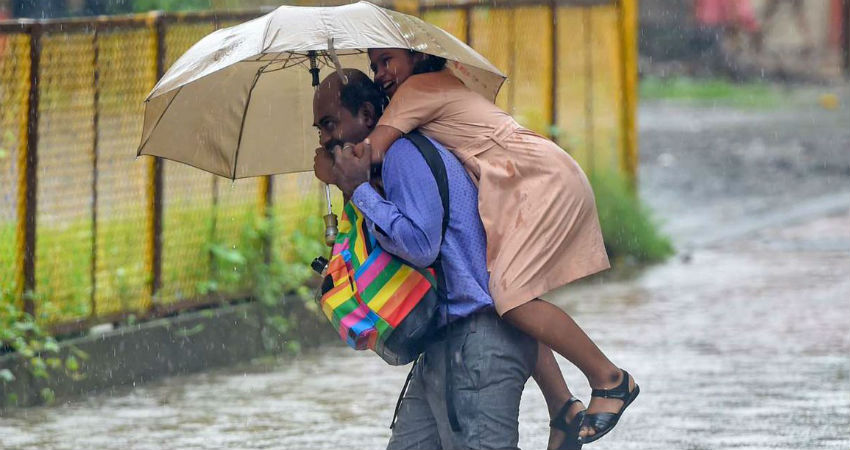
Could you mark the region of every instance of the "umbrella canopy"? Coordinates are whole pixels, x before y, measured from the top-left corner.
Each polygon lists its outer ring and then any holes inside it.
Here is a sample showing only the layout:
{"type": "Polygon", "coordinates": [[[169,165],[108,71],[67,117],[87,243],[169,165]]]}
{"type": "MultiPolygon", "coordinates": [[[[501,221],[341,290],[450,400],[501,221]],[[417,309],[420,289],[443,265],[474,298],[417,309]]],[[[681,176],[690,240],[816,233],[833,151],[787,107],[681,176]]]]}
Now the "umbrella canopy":
{"type": "Polygon", "coordinates": [[[368,70],[369,61],[364,52],[370,48],[405,48],[446,58],[448,68],[470,88],[493,100],[505,79],[504,75],[483,57],[447,32],[422,20],[365,2],[335,7],[305,7],[283,6],[259,18],[211,33],[193,46],[172,65],[147,97],[142,138],[137,154],[157,156],[181,162],[232,179],[312,170],[314,150],[318,142],[315,134],[308,132],[312,125],[313,76],[309,68],[332,69],[337,65],[368,70]]]}

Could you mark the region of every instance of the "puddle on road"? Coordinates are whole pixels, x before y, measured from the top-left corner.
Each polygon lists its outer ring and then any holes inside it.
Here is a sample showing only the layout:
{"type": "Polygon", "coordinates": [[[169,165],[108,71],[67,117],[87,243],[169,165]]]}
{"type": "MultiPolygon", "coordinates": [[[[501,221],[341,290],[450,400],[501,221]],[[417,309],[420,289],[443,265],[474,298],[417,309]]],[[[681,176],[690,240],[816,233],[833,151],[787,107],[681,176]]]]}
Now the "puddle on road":
{"type": "MultiPolygon", "coordinates": [[[[600,448],[642,449],[693,448],[808,448],[847,449],[850,445],[850,336],[846,327],[850,301],[850,256],[845,252],[783,252],[743,243],[733,248],[695,251],[687,264],[679,259],[647,269],[624,280],[596,280],[555,294],[552,300],[568,310],[615,362],[635,374],[643,393],[614,433],[601,440],[600,448]]],[[[7,449],[97,449],[345,448],[381,449],[387,444],[391,414],[407,369],[388,367],[372,355],[334,346],[292,361],[282,360],[180,377],[62,405],[20,410],[0,420],[0,447],[7,449]]],[[[521,447],[530,449],[545,448],[548,419],[541,395],[533,381],[528,384],[520,416],[521,447]]],[[[561,360],[567,379],[581,398],[588,399],[589,390],[576,368],[561,360]]]]}

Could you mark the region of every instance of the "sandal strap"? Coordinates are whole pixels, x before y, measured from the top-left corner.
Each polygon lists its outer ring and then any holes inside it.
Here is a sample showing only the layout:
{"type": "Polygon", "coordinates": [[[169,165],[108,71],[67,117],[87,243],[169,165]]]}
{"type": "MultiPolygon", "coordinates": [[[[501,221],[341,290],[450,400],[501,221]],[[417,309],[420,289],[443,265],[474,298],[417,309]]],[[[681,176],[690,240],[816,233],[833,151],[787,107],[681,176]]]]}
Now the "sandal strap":
{"type": "Polygon", "coordinates": [[[630,375],[626,371],[621,369],[623,376],[622,382],[617,387],[610,389],[593,389],[591,395],[594,397],[611,398],[625,401],[630,396],[629,383],[630,375]]]}
{"type": "Polygon", "coordinates": [[[581,422],[574,420],[580,416],[583,411],[579,411],[568,424],[565,416],[574,403],[581,403],[581,400],[574,396],[566,402],[558,412],[550,421],[550,427],[559,429],[563,431],[569,432],[573,425],[581,422]]]}

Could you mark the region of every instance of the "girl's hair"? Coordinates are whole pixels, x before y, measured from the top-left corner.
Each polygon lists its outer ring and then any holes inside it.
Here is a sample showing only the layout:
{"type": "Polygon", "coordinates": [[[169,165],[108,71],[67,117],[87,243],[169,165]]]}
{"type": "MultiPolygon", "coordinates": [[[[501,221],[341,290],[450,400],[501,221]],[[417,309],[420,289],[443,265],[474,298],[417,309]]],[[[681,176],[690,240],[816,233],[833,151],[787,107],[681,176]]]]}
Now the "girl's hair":
{"type": "MultiPolygon", "coordinates": [[[[420,74],[440,71],[444,68],[447,62],[445,58],[440,57],[428,54],[424,54],[425,58],[414,65],[412,74],[420,74]]],[[[411,53],[415,54],[416,52],[411,49],[411,53]]]]}

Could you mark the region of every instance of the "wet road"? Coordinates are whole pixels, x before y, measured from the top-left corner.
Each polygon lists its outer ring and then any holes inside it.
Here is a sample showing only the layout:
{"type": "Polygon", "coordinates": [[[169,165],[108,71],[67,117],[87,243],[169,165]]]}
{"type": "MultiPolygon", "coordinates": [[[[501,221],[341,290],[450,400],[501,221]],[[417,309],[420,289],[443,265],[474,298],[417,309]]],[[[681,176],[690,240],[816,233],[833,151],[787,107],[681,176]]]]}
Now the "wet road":
{"type": "MultiPolygon", "coordinates": [[[[803,251],[771,246],[780,241],[774,237],[765,243],[752,239],[719,248],[694,251],[689,262],[678,259],[620,280],[597,281],[559,294],[555,300],[566,307],[617,363],[632,370],[642,387],[642,395],[615,432],[593,446],[597,448],[667,449],[672,448],[850,448],[850,339],[847,328],[850,305],[850,258],[846,252],[803,251]]],[[[406,370],[386,367],[376,358],[338,348],[331,348],[293,361],[281,361],[175,378],[109,396],[98,396],[58,407],[26,409],[0,421],[1,448],[101,449],[328,448],[384,448],[389,431],[386,427],[406,370]]],[[[545,447],[546,415],[540,394],[532,381],[524,397],[521,415],[521,446],[530,449],[545,447]]],[[[579,374],[565,362],[566,377],[584,399],[589,394],[579,374]]],[[[850,215],[830,223],[850,231],[850,215]]],[[[785,229],[772,231],[791,243],[796,236],[785,229]]]]}
{"type": "MultiPolygon", "coordinates": [[[[693,246],[667,263],[629,273],[622,271],[558,292],[550,299],[567,309],[617,364],[631,370],[643,392],[613,433],[588,448],[629,449],[799,448],[847,450],[850,442],[850,212],[836,208],[804,219],[767,221],[738,233],[693,246]]],[[[371,355],[334,346],[296,359],[271,361],[167,380],[59,406],[21,410],[0,420],[0,449],[98,449],[341,448],[383,449],[390,433],[387,427],[406,368],[390,368],[371,355]]],[[[659,144],[644,154],[642,195],[657,208],[681,246],[712,230],[748,222],[761,211],[775,211],[783,201],[850,190],[850,184],[840,170],[812,172],[798,184],[753,187],[724,171],[723,165],[698,164],[705,155],[695,151],[689,158],[687,135],[653,122],[651,115],[664,113],[666,105],[642,108],[642,145],[659,144]],[[728,183],[756,206],[747,213],[724,188],[713,188],[710,183],[728,183]],[[679,170],[672,170],[665,153],[672,153],[679,170]]],[[[520,445],[527,449],[545,448],[548,418],[538,388],[529,382],[520,413],[520,445]]],[[[590,392],[577,370],[561,359],[567,380],[585,400],[590,392]]],[[[817,148],[811,158],[829,159],[830,148],[817,148]]],[[[754,178],[763,159],[741,169],[754,178]]],[[[707,136],[692,131],[695,141],[707,136]]]]}

